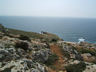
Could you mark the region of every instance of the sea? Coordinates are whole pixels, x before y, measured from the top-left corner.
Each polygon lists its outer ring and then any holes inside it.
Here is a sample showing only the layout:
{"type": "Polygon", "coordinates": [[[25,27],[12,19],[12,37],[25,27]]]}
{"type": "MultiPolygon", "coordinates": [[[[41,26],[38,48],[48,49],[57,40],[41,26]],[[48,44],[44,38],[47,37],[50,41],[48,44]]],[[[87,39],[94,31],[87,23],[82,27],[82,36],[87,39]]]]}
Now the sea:
{"type": "Polygon", "coordinates": [[[57,17],[40,17],[24,16],[0,16],[0,24],[3,24],[5,27],[10,28],[22,30],[27,31],[40,33],[42,31],[48,32],[56,34],[60,37],[65,41],[76,42],[78,42],[79,37],[80,38],[84,38],[86,42],[95,43],[96,43],[96,18],[73,18],[57,17]]]}

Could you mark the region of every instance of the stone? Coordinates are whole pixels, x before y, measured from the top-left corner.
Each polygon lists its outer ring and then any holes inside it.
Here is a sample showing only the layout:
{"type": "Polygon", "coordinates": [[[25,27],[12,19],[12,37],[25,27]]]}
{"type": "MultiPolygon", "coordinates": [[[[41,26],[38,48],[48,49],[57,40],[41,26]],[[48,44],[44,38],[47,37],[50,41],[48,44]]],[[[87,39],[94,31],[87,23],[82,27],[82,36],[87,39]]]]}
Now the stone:
{"type": "Polygon", "coordinates": [[[11,60],[11,55],[8,51],[4,50],[0,50],[0,62],[5,61],[7,61],[11,60]]]}
{"type": "Polygon", "coordinates": [[[43,62],[47,61],[48,57],[50,53],[50,51],[48,50],[41,50],[36,52],[32,55],[35,61],[41,62],[45,63],[43,62]]]}
{"type": "Polygon", "coordinates": [[[85,53],[80,55],[82,56],[84,61],[91,62],[92,62],[96,61],[96,57],[93,56],[89,53],[85,53]]]}

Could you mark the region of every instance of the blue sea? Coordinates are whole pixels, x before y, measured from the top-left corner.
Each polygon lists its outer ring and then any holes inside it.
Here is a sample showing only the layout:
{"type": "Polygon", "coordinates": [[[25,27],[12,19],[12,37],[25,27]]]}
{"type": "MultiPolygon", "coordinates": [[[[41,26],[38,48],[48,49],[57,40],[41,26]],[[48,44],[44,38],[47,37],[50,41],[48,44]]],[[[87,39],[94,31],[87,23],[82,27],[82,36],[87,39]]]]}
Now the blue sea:
{"type": "Polygon", "coordinates": [[[71,18],[55,17],[39,17],[23,16],[0,16],[0,23],[4,25],[5,27],[10,28],[22,30],[27,31],[38,32],[38,33],[42,31],[44,31],[57,34],[60,37],[64,40],[66,41],[77,42],[78,42],[78,39],[82,37],[88,42],[95,43],[96,43],[96,19],[88,18],[71,18]]]}

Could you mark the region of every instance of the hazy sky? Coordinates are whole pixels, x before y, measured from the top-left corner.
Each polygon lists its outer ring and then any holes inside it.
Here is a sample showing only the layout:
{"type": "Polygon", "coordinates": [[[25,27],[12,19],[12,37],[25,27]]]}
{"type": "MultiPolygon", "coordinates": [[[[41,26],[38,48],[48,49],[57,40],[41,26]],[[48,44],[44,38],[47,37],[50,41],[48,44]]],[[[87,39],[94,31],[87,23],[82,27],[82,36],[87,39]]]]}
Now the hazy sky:
{"type": "Polygon", "coordinates": [[[85,17],[92,18],[96,18],[96,0],[0,0],[0,16],[52,16],[67,17],[85,17]]]}

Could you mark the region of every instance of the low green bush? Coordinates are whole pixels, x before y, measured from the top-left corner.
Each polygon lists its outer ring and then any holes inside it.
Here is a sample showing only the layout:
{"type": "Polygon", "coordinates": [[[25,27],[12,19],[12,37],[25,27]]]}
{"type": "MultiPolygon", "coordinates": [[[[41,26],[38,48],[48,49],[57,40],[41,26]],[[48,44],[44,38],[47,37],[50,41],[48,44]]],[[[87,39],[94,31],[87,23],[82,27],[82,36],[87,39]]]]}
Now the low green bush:
{"type": "Polygon", "coordinates": [[[87,48],[81,47],[82,48],[75,47],[71,47],[76,50],[81,54],[85,53],[89,53],[94,56],[96,56],[96,50],[94,49],[95,50],[91,50],[87,48]]]}
{"type": "Polygon", "coordinates": [[[55,54],[51,54],[53,55],[50,55],[48,59],[45,63],[47,66],[53,65],[56,60],[58,60],[58,56],[55,54]]]}
{"type": "Polygon", "coordinates": [[[15,48],[21,48],[25,50],[27,50],[29,47],[28,43],[24,42],[20,42],[15,44],[15,48]]]}
{"type": "Polygon", "coordinates": [[[28,36],[20,35],[19,39],[24,40],[31,41],[29,37],[28,36]]]}
{"type": "Polygon", "coordinates": [[[58,40],[54,38],[50,41],[53,42],[57,42],[58,40]]]}
{"type": "Polygon", "coordinates": [[[85,70],[86,66],[87,65],[83,62],[81,62],[77,64],[71,64],[65,67],[65,68],[67,71],[68,72],[83,72],[85,70]]]}
{"type": "Polygon", "coordinates": [[[89,53],[94,56],[96,56],[96,51],[94,50],[87,49],[83,48],[82,48],[78,51],[83,54],[84,53],[89,53]]]}
{"type": "Polygon", "coordinates": [[[69,59],[70,58],[70,54],[66,51],[62,50],[63,55],[69,59]]]}

